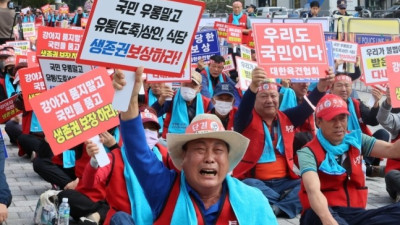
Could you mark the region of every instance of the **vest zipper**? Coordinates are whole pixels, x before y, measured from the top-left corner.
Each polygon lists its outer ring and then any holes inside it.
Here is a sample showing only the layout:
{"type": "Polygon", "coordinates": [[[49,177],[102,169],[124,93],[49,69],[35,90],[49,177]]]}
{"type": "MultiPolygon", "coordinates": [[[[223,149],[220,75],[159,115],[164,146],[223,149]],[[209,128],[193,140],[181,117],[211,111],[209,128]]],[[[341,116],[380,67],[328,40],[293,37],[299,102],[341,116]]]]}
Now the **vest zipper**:
{"type": "Polygon", "coordinates": [[[346,171],[346,178],[344,184],[344,189],[346,196],[347,202],[347,206],[350,207],[350,198],[347,187],[347,184],[350,179],[350,177],[346,171]]]}

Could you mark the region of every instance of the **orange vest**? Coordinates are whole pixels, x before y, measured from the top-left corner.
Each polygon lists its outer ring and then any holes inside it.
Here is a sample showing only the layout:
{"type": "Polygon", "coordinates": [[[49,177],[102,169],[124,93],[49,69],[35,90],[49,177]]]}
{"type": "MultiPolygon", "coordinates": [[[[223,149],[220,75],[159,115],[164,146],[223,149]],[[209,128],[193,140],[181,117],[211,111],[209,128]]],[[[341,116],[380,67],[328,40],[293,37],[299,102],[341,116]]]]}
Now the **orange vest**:
{"type": "MultiPolygon", "coordinates": [[[[110,221],[112,217],[116,212],[121,211],[131,214],[131,210],[130,199],[129,200],[126,184],[124,173],[124,163],[120,149],[115,149],[112,153],[112,168],[109,180],[107,181],[106,194],[106,200],[110,207],[103,224],[105,225],[109,225],[110,221]]],[[[162,145],[157,143],[156,145],[164,159],[167,157],[167,149],[162,145]]]]}
{"type": "MultiPolygon", "coordinates": [[[[154,225],[161,225],[170,224],[172,219],[173,214],[176,204],[180,191],[180,177],[181,177],[180,173],[177,173],[176,177],[169,196],[163,210],[159,216],[154,223],[154,225]]],[[[219,213],[217,220],[215,224],[231,224],[230,221],[237,221],[237,219],[229,201],[229,195],[228,190],[224,200],[222,209],[219,213]]],[[[195,200],[191,197],[192,202],[194,206],[196,214],[196,217],[198,221],[197,225],[204,225],[205,223],[203,216],[200,211],[195,200]]]]}
{"type": "MultiPolygon", "coordinates": [[[[248,127],[244,130],[242,134],[246,137],[250,139],[250,143],[243,158],[233,171],[233,176],[237,178],[242,179],[252,176],[250,172],[252,168],[254,168],[257,163],[262,155],[265,143],[265,134],[263,125],[263,121],[256,111],[253,108],[253,118],[251,122],[248,127]]],[[[294,159],[293,146],[294,136],[295,132],[294,127],[288,117],[282,112],[278,110],[278,114],[277,114],[279,122],[285,149],[285,154],[286,162],[288,166],[289,170],[289,174],[291,178],[296,179],[300,177],[293,172],[294,163],[294,159]]]]}
{"type": "MultiPolygon", "coordinates": [[[[365,177],[362,168],[362,157],[359,150],[351,146],[349,151],[347,153],[347,157],[349,158],[351,166],[351,174],[345,173],[341,175],[330,175],[318,170],[318,174],[321,186],[321,190],[328,202],[328,206],[333,207],[335,206],[365,208],[366,207],[368,190],[365,184],[365,177]]],[[[318,169],[325,157],[326,152],[320,144],[317,138],[315,138],[306,145],[314,154],[318,169]]],[[[311,207],[308,198],[304,185],[302,180],[299,196],[303,208],[303,212],[311,207]]]]}

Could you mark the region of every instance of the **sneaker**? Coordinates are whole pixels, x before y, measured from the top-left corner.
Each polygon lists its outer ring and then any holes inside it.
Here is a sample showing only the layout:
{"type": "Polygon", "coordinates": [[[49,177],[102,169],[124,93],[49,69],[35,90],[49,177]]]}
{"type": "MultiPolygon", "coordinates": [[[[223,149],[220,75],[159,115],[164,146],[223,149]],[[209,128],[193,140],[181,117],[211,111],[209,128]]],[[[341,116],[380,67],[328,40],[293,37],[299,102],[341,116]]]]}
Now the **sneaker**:
{"type": "Polygon", "coordinates": [[[88,217],[80,217],[78,224],[79,225],[98,225],[98,223],[92,220],[87,218],[88,217]]]}

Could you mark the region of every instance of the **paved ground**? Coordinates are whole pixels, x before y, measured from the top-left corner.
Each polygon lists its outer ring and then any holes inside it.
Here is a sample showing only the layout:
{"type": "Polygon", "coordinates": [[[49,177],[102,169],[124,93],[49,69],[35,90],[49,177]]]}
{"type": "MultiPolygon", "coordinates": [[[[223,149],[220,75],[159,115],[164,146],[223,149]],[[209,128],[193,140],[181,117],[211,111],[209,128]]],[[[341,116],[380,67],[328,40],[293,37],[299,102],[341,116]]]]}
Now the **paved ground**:
{"type": "MultiPolygon", "coordinates": [[[[17,156],[17,148],[11,145],[7,136],[4,131],[4,126],[0,126],[7,146],[9,157],[6,161],[5,171],[8,183],[10,187],[13,197],[12,205],[9,208],[9,218],[7,222],[8,225],[29,225],[33,224],[33,215],[39,195],[50,188],[50,184],[44,181],[33,171],[32,164],[28,158],[22,158],[17,156]]],[[[375,208],[389,204],[392,202],[385,189],[385,183],[383,178],[367,178],[367,184],[369,191],[368,208],[375,208]]],[[[279,224],[284,225],[292,225],[299,224],[299,217],[292,219],[278,219],[279,224]]]]}

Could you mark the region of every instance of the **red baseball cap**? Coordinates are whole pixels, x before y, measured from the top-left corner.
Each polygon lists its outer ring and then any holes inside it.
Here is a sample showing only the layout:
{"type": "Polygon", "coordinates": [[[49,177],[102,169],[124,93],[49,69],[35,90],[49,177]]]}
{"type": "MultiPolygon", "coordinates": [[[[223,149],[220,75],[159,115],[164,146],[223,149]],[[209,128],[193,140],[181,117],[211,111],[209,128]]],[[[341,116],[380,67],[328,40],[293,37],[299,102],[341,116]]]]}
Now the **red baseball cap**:
{"type": "Polygon", "coordinates": [[[147,108],[142,108],[140,114],[141,114],[142,122],[143,124],[147,122],[152,122],[158,125],[158,129],[160,129],[160,125],[158,121],[157,115],[156,115],[154,110],[147,108]]]}
{"type": "Polygon", "coordinates": [[[328,121],[338,115],[343,114],[349,115],[349,112],[347,108],[347,103],[340,97],[336,95],[332,94],[326,94],[318,103],[315,110],[316,112],[316,116],[317,118],[321,118],[328,121]]]}

